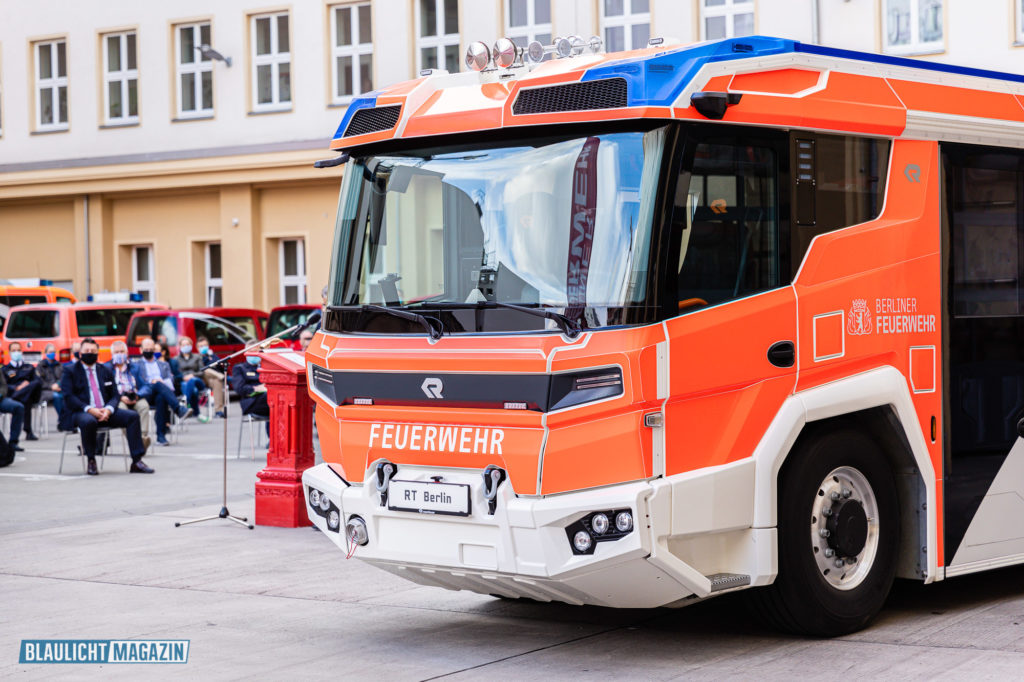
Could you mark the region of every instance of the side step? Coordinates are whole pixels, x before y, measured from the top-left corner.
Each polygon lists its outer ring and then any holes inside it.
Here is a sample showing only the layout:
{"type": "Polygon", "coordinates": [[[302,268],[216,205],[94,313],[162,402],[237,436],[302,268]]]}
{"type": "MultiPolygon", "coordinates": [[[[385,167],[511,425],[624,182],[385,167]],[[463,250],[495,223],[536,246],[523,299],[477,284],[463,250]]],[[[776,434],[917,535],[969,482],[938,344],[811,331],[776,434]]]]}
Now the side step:
{"type": "Polygon", "coordinates": [[[711,581],[711,593],[748,585],[752,582],[749,575],[725,573],[718,573],[706,576],[711,581]]]}

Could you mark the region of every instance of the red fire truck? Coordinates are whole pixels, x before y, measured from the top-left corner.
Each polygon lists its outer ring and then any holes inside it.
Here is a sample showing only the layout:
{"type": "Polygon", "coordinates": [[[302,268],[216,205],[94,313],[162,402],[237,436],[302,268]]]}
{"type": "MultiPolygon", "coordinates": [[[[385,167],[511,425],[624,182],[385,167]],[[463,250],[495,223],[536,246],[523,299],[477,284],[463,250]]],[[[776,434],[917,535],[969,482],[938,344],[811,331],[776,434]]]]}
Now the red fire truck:
{"type": "Polygon", "coordinates": [[[895,576],[928,582],[1024,561],[1024,439],[1024,77],[758,37],[601,54],[598,41],[566,38],[522,51],[506,40],[469,47],[466,73],[425,72],[420,78],[355,99],[331,143],[344,167],[327,312],[307,356],[324,462],[303,475],[310,519],[346,553],[419,583],[496,595],[618,607],[679,605],[748,587],[773,624],[799,632],[830,636],[862,628],[883,605],[895,576]]]}

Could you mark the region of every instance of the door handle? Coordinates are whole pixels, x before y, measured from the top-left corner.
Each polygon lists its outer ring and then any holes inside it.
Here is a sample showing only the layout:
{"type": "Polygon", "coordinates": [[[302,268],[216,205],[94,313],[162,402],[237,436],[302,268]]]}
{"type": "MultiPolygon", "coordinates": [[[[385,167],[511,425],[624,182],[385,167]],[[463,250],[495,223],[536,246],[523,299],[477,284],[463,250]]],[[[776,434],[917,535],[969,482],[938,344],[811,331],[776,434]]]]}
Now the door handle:
{"type": "Polygon", "coordinates": [[[767,357],[770,363],[777,367],[784,368],[792,367],[795,363],[795,346],[794,342],[787,340],[779,341],[771,345],[767,352],[767,357]]]}

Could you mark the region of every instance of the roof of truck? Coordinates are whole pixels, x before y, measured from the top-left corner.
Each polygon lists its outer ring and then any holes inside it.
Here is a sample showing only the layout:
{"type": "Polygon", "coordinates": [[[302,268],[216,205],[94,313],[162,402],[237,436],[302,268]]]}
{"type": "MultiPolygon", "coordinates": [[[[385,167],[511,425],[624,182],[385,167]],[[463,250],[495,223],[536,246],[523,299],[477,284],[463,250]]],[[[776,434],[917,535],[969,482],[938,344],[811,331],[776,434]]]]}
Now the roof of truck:
{"type": "Polygon", "coordinates": [[[697,92],[725,92],[741,94],[741,102],[729,108],[722,122],[840,131],[895,137],[904,136],[984,142],[990,136],[1022,138],[1024,119],[1024,75],[825,47],[762,35],[685,45],[660,45],[627,52],[586,54],[508,68],[450,74],[441,70],[357,97],[348,108],[332,140],[331,149],[344,150],[386,140],[499,129],[527,125],[648,118],[708,120],[691,106],[690,97],[697,92]],[[965,120],[985,119],[996,126],[976,125],[982,132],[963,130],[965,120]]]}

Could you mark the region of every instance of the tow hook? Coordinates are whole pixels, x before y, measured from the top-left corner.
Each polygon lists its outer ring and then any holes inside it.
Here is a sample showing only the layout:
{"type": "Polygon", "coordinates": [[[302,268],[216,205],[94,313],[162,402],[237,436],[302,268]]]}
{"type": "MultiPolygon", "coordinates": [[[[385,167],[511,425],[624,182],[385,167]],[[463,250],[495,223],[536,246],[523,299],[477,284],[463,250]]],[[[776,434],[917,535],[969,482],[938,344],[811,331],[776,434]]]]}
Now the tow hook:
{"type": "Polygon", "coordinates": [[[391,462],[383,461],[379,461],[376,467],[376,488],[380,495],[380,506],[386,506],[388,497],[388,492],[390,481],[397,472],[397,466],[391,462]]]}
{"type": "Polygon", "coordinates": [[[502,469],[493,465],[488,465],[483,472],[484,490],[484,496],[488,504],[488,515],[494,515],[496,509],[498,488],[506,477],[506,472],[502,469]]]}

